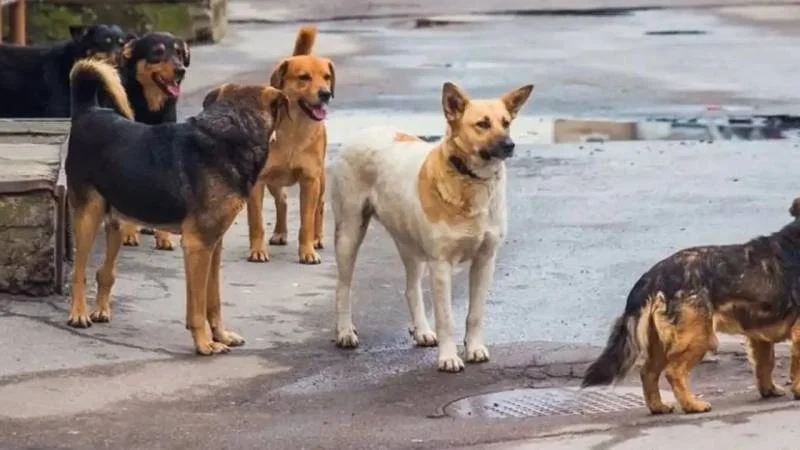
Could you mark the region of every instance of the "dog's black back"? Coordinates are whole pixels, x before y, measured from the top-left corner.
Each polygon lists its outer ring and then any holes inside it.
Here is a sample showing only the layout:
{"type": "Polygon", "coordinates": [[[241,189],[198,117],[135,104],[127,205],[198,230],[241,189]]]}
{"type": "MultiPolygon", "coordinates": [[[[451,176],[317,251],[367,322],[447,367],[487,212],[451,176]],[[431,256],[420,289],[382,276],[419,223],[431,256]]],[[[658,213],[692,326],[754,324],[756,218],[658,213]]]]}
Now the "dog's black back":
{"type": "Polygon", "coordinates": [[[74,62],[81,58],[96,56],[106,58],[114,62],[119,59],[119,54],[128,37],[118,26],[99,25],[70,27],[72,40],[48,46],[28,46],[0,45],[0,106],[0,117],[17,117],[21,118],[42,117],[65,118],[70,116],[70,105],[69,74],[74,62]]]}
{"type": "Polygon", "coordinates": [[[84,201],[92,190],[98,192],[109,206],[127,216],[153,225],[179,223],[191,213],[191,208],[214,208],[203,203],[210,197],[205,191],[211,178],[228,187],[232,193],[243,198],[247,196],[267,158],[268,148],[267,130],[272,127],[261,114],[231,102],[217,102],[185,122],[150,125],[133,121],[119,113],[132,117],[121,84],[117,90],[110,89],[116,109],[97,107],[96,93],[111,84],[109,75],[98,75],[97,64],[86,61],[78,64],[73,77],[73,116],[65,168],[68,183],[77,202],[84,201]]]}

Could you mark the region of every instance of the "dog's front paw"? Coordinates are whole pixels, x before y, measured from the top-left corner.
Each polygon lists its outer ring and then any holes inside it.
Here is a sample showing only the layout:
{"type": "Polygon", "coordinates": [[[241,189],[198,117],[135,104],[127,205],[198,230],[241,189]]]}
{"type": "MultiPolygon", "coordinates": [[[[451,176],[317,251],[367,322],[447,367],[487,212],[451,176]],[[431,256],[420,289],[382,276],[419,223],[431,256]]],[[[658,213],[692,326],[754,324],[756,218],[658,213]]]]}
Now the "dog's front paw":
{"type": "Polygon", "coordinates": [[[107,323],[111,321],[111,312],[110,308],[106,307],[107,308],[98,308],[93,311],[90,315],[91,322],[96,323],[107,323]]]}
{"type": "Polygon", "coordinates": [[[124,246],[139,246],[139,233],[136,231],[131,231],[125,230],[127,231],[123,234],[123,238],[122,242],[124,246]]]}
{"type": "Polygon", "coordinates": [[[155,249],[162,250],[171,251],[175,248],[170,238],[169,234],[157,232],[155,232],[155,249]]]}
{"type": "Polygon", "coordinates": [[[420,347],[434,347],[438,345],[437,336],[434,331],[429,328],[413,327],[409,327],[409,334],[411,334],[414,340],[416,345],[420,347]]]}
{"type": "Polygon", "coordinates": [[[279,233],[275,232],[271,237],[269,241],[270,245],[287,245],[288,240],[287,237],[287,233],[279,233]]]}
{"type": "Polygon", "coordinates": [[[226,345],[230,347],[236,347],[241,346],[245,344],[245,339],[236,333],[229,331],[223,330],[219,330],[215,329],[213,332],[213,341],[226,345]]]}
{"type": "Polygon", "coordinates": [[[74,328],[88,328],[92,326],[92,321],[89,315],[84,312],[73,312],[69,315],[67,324],[74,328]]]}
{"type": "Polygon", "coordinates": [[[461,372],[465,367],[464,363],[461,358],[454,354],[450,355],[446,355],[438,357],[438,370],[444,372],[454,373],[461,372]]]}
{"type": "Polygon", "coordinates": [[[195,343],[196,353],[203,356],[208,356],[216,354],[228,353],[230,350],[229,346],[222,343],[211,341],[195,343]]]}
{"type": "Polygon", "coordinates": [[[356,348],[359,344],[359,340],[357,330],[353,326],[349,326],[341,329],[337,333],[336,346],[340,348],[356,348]]]}
{"type": "Polygon", "coordinates": [[[479,345],[475,346],[466,346],[466,361],[469,363],[481,363],[489,361],[490,355],[488,349],[483,345],[479,345]]]}
{"type": "Polygon", "coordinates": [[[785,395],[785,390],[773,384],[773,386],[768,389],[760,390],[761,397],[765,399],[769,398],[780,397],[785,395]]]}
{"type": "Polygon", "coordinates": [[[139,231],[141,234],[148,235],[153,235],[155,234],[155,230],[151,228],[142,227],[139,231]]]}
{"type": "Polygon", "coordinates": [[[261,248],[250,249],[249,255],[247,259],[250,262],[268,262],[270,258],[266,248],[263,247],[261,248]]]}
{"type": "Polygon", "coordinates": [[[309,249],[301,249],[299,253],[299,261],[301,264],[314,265],[321,263],[321,258],[318,253],[314,250],[313,246],[309,249]]]}
{"type": "Polygon", "coordinates": [[[662,402],[656,405],[648,406],[649,409],[652,415],[659,415],[670,414],[674,412],[675,406],[671,404],[666,404],[662,402]]]}

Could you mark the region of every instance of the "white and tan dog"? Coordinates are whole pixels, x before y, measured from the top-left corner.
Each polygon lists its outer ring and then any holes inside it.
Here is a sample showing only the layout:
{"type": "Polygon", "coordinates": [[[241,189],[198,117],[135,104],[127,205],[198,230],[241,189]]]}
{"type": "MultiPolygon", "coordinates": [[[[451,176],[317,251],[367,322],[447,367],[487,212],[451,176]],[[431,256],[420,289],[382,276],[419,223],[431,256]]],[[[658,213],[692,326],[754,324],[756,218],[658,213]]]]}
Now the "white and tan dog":
{"type": "Polygon", "coordinates": [[[505,159],[513,155],[514,144],[509,135],[509,126],[532,92],[534,86],[528,85],[491,100],[472,100],[454,84],[448,82],[443,85],[442,103],[449,130],[441,142],[430,144],[391,128],[371,128],[353,142],[344,145],[332,169],[331,197],[335,223],[335,250],[338,273],[336,296],[337,322],[337,347],[354,348],[359,342],[352,318],[350,291],[355,261],[370,221],[374,217],[393,237],[406,270],[406,297],[412,320],[410,331],[418,346],[432,346],[439,345],[438,368],[443,371],[458,372],[465,366],[458,354],[452,331],[451,287],[453,266],[471,260],[469,279],[469,309],[466,323],[465,350],[466,362],[487,362],[490,356],[483,339],[483,321],[485,297],[493,276],[496,254],[507,230],[505,159]],[[421,294],[421,280],[426,264],[431,281],[436,329],[435,334],[427,321],[421,294]]]}

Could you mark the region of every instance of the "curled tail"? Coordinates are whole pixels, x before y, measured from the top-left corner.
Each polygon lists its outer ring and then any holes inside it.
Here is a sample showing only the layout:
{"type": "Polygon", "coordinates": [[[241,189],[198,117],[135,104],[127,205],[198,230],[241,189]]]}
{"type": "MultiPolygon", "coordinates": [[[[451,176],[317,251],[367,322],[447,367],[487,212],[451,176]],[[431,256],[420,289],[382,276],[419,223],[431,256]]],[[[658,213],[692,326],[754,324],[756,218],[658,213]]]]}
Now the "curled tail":
{"type": "MultiPolygon", "coordinates": [[[[605,347],[598,358],[590,364],[584,375],[581,386],[585,387],[612,384],[624,378],[634,365],[641,351],[647,349],[650,330],[653,303],[648,291],[645,280],[640,280],[634,287],[628,297],[625,313],[616,319],[605,347]]],[[[663,295],[660,291],[656,296],[656,301],[663,300],[663,295]]]]}
{"type": "Polygon", "coordinates": [[[315,43],[317,32],[317,28],[313,26],[304,26],[299,29],[294,48],[293,56],[304,55],[310,55],[313,49],[315,43]]]}
{"type": "Polygon", "coordinates": [[[76,118],[88,112],[90,108],[98,106],[101,94],[109,97],[116,111],[127,118],[133,120],[134,115],[117,69],[113,66],[103,61],[95,59],[84,59],[76,62],[70,72],[71,108],[71,117],[76,118]]]}

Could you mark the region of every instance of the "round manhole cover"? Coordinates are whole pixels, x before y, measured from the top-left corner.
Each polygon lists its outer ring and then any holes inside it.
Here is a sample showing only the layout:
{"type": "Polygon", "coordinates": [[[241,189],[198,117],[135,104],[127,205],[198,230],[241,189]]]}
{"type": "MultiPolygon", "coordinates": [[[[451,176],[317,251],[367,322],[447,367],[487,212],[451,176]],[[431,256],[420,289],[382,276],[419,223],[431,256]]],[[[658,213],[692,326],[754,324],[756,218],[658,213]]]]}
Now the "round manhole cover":
{"type": "MultiPolygon", "coordinates": [[[[583,389],[575,388],[518,389],[469,397],[455,401],[445,407],[444,412],[451,417],[464,418],[520,418],[562,415],[587,415],[619,412],[645,406],[641,388],[631,387],[617,387],[612,389],[592,388],[583,389]]],[[[670,392],[660,391],[665,402],[675,401],[670,392]]]]}

